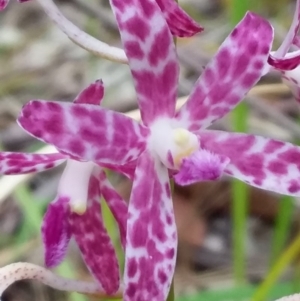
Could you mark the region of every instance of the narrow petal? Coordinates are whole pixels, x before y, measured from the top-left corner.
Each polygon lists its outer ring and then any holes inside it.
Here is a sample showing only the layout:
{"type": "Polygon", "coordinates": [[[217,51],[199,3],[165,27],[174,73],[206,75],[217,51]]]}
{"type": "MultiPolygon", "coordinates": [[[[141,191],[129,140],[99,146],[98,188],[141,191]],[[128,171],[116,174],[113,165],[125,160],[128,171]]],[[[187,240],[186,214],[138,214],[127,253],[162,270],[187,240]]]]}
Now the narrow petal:
{"type": "Polygon", "coordinates": [[[202,147],[212,152],[228,157],[230,161],[225,170],[228,175],[239,179],[253,186],[283,194],[296,196],[300,196],[300,148],[289,143],[252,135],[237,133],[232,133],[217,131],[205,131],[199,135],[202,147]]]}
{"type": "Polygon", "coordinates": [[[226,156],[221,156],[206,150],[200,150],[195,152],[189,157],[183,159],[180,168],[179,172],[174,176],[176,183],[180,185],[189,185],[198,182],[205,181],[216,180],[221,177],[225,168],[228,164],[230,160],[226,156]]]}
{"type": "Polygon", "coordinates": [[[133,185],[129,208],[127,227],[126,261],[125,263],[124,282],[125,288],[124,297],[124,301],[138,301],[142,300],[161,301],[165,301],[168,294],[173,276],[175,266],[177,243],[177,236],[169,182],[168,171],[161,163],[156,161],[147,152],[142,154],[139,160],[133,185]]]}
{"type": "Polygon", "coordinates": [[[121,242],[123,247],[123,249],[125,249],[126,241],[126,231],[127,215],[128,207],[127,209],[127,204],[124,199],[120,196],[110,183],[107,178],[104,172],[102,171],[98,176],[100,184],[101,192],[113,215],[118,225],[119,229],[121,242]]]}
{"type": "Polygon", "coordinates": [[[103,81],[101,80],[97,80],[82,91],[79,94],[74,101],[74,103],[90,104],[99,105],[100,105],[104,95],[104,90],[103,81]]]}
{"type": "Polygon", "coordinates": [[[22,174],[38,172],[49,169],[53,168],[61,164],[66,160],[66,156],[62,154],[57,153],[51,154],[32,154],[13,152],[0,152],[0,173],[7,175],[22,174]]]}
{"type": "Polygon", "coordinates": [[[9,0],[0,0],[0,11],[4,10],[8,4],[9,0]]]}
{"type": "Polygon", "coordinates": [[[50,268],[54,267],[58,265],[62,262],[65,257],[67,250],[68,245],[71,235],[68,219],[70,213],[69,206],[68,202],[70,202],[68,198],[58,196],[55,200],[48,205],[47,211],[43,219],[42,228],[42,236],[45,252],[45,263],[46,267],[50,268]]]}
{"type": "Polygon", "coordinates": [[[292,44],[299,30],[300,24],[300,0],[297,0],[293,20],[290,28],[283,42],[276,52],[274,56],[277,58],[282,58],[286,55],[292,44]]]}
{"type": "Polygon", "coordinates": [[[288,54],[283,58],[276,58],[276,56],[274,55],[270,55],[268,59],[268,63],[273,67],[279,70],[284,71],[288,70],[292,70],[299,66],[300,64],[300,51],[295,51],[293,52],[288,54]]]}
{"type": "Polygon", "coordinates": [[[35,100],[28,103],[24,106],[21,114],[18,120],[19,124],[30,134],[43,141],[53,145],[62,151],[76,158],[83,159],[89,161],[120,165],[135,160],[145,148],[145,138],[149,135],[149,130],[135,121],[125,115],[87,104],[75,104],[47,101],[41,101],[35,100]]]}
{"type": "Polygon", "coordinates": [[[159,116],[173,117],[175,111],[175,107],[179,69],[173,39],[167,24],[158,5],[153,0],[131,0],[125,1],[111,0],[111,5],[116,17],[119,27],[123,44],[129,63],[135,85],[143,123],[147,125],[151,123],[159,116]]]}
{"type": "Polygon", "coordinates": [[[75,239],[81,251],[84,260],[91,273],[102,285],[106,293],[111,294],[115,293],[118,289],[120,284],[119,268],[116,254],[102,220],[100,201],[100,190],[99,183],[96,177],[92,176],[89,185],[89,192],[88,207],[85,213],[81,215],[74,213],[71,214],[70,218],[71,232],[75,237],[75,239]]]}
{"type": "Polygon", "coordinates": [[[282,81],[290,88],[293,95],[298,102],[300,102],[300,66],[295,69],[290,71],[283,71],[282,74],[282,81]]]}
{"type": "Polygon", "coordinates": [[[263,74],[267,64],[267,60],[272,45],[273,37],[273,30],[268,21],[253,13],[247,13],[243,20],[239,23],[223,43],[196,83],[193,90],[186,103],[177,114],[177,119],[184,125],[188,126],[189,130],[193,131],[206,127],[232,110],[243,98],[248,91],[256,84],[263,74]]]}
{"type": "Polygon", "coordinates": [[[202,31],[203,31],[203,27],[202,27],[187,14],[174,0],[156,0],[157,3],[162,11],[163,14],[173,35],[180,37],[190,37],[202,31]]]}
{"type": "MultiPolygon", "coordinates": [[[[76,292],[84,294],[90,294],[97,295],[101,299],[107,299],[109,296],[104,292],[102,287],[97,283],[77,280],[61,277],[57,275],[49,270],[39,266],[30,263],[22,262],[17,262],[19,263],[14,263],[1,268],[0,269],[0,298],[3,292],[12,284],[17,281],[27,279],[37,280],[55,289],[65,291],[76,292]]],[[[118,291],[115,296],[115,298],[121,298],[122,292],[118,291]]]]}

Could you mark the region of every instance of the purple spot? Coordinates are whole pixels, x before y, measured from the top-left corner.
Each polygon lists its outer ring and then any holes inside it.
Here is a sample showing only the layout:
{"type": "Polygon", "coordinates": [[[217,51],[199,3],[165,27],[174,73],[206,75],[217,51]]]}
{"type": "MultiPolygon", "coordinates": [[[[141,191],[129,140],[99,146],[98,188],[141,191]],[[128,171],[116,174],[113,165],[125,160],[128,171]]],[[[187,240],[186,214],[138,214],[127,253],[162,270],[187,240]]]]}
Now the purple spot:
{"type": "Polygon", "coordinates": [[[276,160],[274,160],[270,162],[267,168],[273,173],[278,174],[287,174],[288,170],[287,169],[287,164],[283,162],[276,160]]]}

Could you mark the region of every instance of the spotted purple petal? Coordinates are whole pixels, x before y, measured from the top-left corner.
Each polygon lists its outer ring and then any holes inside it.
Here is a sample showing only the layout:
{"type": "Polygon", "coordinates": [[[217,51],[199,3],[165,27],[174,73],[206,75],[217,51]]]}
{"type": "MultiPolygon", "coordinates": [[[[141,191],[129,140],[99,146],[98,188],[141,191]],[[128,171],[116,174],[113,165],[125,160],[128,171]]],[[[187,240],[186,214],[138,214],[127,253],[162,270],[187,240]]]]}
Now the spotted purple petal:
{"type": "Polygon", "coordinates": [[[189,37],[194,35],[200,32],[204,29],[188,15],[174,0],[156,0],[157,3],[162,11],[163,14],[173,35],[180,37],[189,37]]]}
{"type": "Polygon", "coordinates": [[[189,185],[198,182],[216,180],[221,177],[225,168],[228,164],[230,160],[226,156],[221,156],[206,150],[198,150],[188,157],[183,159],[180,168],[179,172],[174,176],[176,183],[180,185],[189,185]]]}
{"type": "Polygon", "coordinates": [[[0,173],[7,175],[22,174],[38,172],[45,170],[50,169],[59,165],[66,160],[66,156],[62,154],[57,153],[49,154],[30,154],[14,152],[0,152],[0,173]]]}
{"type": "Polygon", "coordinates": [[[72,235],[74,235],[76,241],[81,251],[84,260],[91,273],[102,285],[106,293],[111,294],[115,293],[118,289],[120,280],[118,263],[115,251],[110,240],[110,238],[103,223],[101,214],[100,197],[100,189],[98,179],[93,175],[90,180],[89,189],[89,196],[87,209],[84,214],[80,215],[73,213],[70,216],[69,221],[72,235]]]}
{"type": "Polygon", "coordinates": [[[300,196],[300,148],[289,143],[252,135],[237,133],[233,133],[218,131],[204,131],[199,134],[202,147],[214,153],[228,157],[230,162],[225,169],[225,173],[241,180],[253,186],[283,194],[296,196],[300,196]]]}
{"type": "Polygon", "coordinates": [[[155,161],[146,151],[141,156],[138,162],[130,200],[127,227],[126,260],[125,264],[124,281],[125,282],[124,301],[138,301],[142,300],[161,301],[165,301],[169,291],[174,271],[177,245],[177,236],[170,189],[168,171],[160,162],[155,161]]]}
{"type": "Polygon", "coordinates": [[[263,74],[269,53],[272,45],[273,37],[273,30],[268,21],[253,13],[248,12],[241,22],[235,28],[222,44],[217,53],[207,66],[195,85],[193,90],[186,103],[177,114],[177,119],[184,125],[188,126],[189,130],[194,131],[208,126],[216,120],[222,117],[234,108],[243,98],[252,86],[256,84],[263,74]]]}
{"type": "Polygon", "coordinates": [[[126,233],[127,213],[128,209],[127,208],[127,204],[117,192],[110,183],[106,177],[105,173],[102,171],[99,175],[98,177],[100,185],[102,195],[109,207],[118,225],[119,229],[121,242],[124,249],[125,249],[126,243],[126,233]]]}
{"type": "Polygon", "coordinates": [[[111,0],[111,5],[116,17],[120,31],[124,49],[128,58],[129,64],[134,81],[143,123],[147,125],[151,123],[159,116],[173,117],[175,111],[175,107],[179,69],[173,39],[165,20],[158,5],[153,0],[131,0],[125,1],[111,0]]]}
{"type": "Polygon", "coordinates": [[[89,86],[79,93],[79,95],[75,98],[74,103],[78,103],[89,104],[100,105],[104,95],[104,88],[102,80],[98,80],[93,83],[89,85],[89,86]]]}
{"type": "Polygon", "coordinates": [[[45,215],[43,219],[42,228],[42,237],[44,246],[45,254],[45,265],[49,268],[54,267],[61,263],[65,256],[71,235],[68,219],[69,214],[70,214],[69,210],[68,199],[64,197],[57,196],[55,200],[49,204],[45,215]]]}
{"type": "Polygon", "coordinates": [[[145,138],[149,135],[149,130],[135,121],[125,115],[87,104],[75,104],[47,101],[41,101],[35,100],[28,103],[24,106],[18,121],[21,127],[37,138],[56,147],[60,150],[76,158],[80,158],[89,161],[121,165],[136,159],[145,147],[145,138]]]}

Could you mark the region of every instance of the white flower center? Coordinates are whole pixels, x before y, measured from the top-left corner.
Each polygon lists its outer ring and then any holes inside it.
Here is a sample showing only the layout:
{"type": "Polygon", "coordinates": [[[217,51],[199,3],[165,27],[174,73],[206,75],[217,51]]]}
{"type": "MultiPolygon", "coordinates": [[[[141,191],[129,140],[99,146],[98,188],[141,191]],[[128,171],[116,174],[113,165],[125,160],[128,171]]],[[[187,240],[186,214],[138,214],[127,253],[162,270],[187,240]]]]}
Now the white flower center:
{"type": "Polygon", "coordinates": [[[194,151],[198,150],[200,146],[197,136],[191,132],[183,128],[176,128],[172,126],[172,120],[168,119],[160,119],[154,123],[151,127],[151,134],[149,142],[149,146],[152,151],[156,154],[164,165],[169,168],[174,169],[178,169],[181,163],[182,159],[191,155],[194,151]]]}
{"type": "Polygon", "coordinates": [[[58,194],[69,198],[69,204],[72,211],[78,214],[84,214],[87,208],[87,204],[89,181],[94,167],[94,163],[90,162],[80,162],[72,159],[68,159],[67,164],[65,168],[61,177],[58,190],[58,194]]]}

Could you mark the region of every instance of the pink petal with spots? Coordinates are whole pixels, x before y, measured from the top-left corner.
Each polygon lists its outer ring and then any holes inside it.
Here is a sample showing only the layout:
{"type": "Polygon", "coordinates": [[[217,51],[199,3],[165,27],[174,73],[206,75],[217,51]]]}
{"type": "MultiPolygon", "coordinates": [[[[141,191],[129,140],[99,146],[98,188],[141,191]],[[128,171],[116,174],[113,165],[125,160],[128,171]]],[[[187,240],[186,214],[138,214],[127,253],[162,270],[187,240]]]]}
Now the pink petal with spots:
{"type": "Polygon", "coordinates": [[[99,105],[100,105],[104,95],[104,89],[103,82],[102,80],[98,80],[91,84],[81,92],[79,94],[74,101],[74,103],[90,104],[99,105]]]}
{"type": "Polygon", "coordinates": [[[276,58],[275,55],[270,55],[268,59],[268,63],[273,67],[275,68],[283,71],[288,70],[292,70],[299,66],[300,64],[300,51],[295,51],[293,52],[288,54],[286,57],[282,58],[276,58]]]}
{"type": "Polygon", "coordinates": [[[268,21],[253,13],[247,13],[243,20],[239,23],[223,43],[196,83],[193,90],[186,103],[177,114],[177,118],[183,125],[187,125],[190,130],[193,131],[206,127],[232,110],[243,98],[248,91],[256,84],[263,74],[271,47],[273,39],[273,30],[268,21]]]}
{"type": "Polygon", "coordinates": [[[18,120],[21,127],[35,137],[58,148],[59,150],[71,155],[71,156],[89,161],[121,165],[134,160],[142,153],[145,147],[145,139],[149,133],[148,129],[125,115],[87,104],[75,104],[35,100],[28,103],[24,106],[21,115],[18,120]]]}
{"type": "Polygon", "coordinates": [[[0,173],[5,175],[24,174],[29,173],[40,172],[44,170],[50,169],[57,166],[61,164],[66,160],[66,156],[62,154],[57,153],[51,154],[32,154],[13,152],[0,152],[0,173]]]}
{"type": "Polygon", "coordinates": [[[289,143],[252,135],[237,133],[232,133],[217,131],[203,131],[200,135],[201,147],[217,154],[229,157],[230,161],[224,172],[253,186],[283,194],[296,196],[300,196],[300,148],[289,143]]]}
{"type": "Polygon", "coordinates": [[[80,249],[84,260],[91,273],[102,285],[106,293],[111,294],[115,293],[118,289],[120,280],[118,263],[115,251],[113,247],[102,220],[100,201],[100,189],[98,179],[93,175],[90,180],[89,189],[88,207],[85,213],[81,215],[74,213],[71,214],[69,219],[71,230],[80,249]]]}
{"type": "Polygon", "coordinates": [[[123,247],[123,249],[125,249],[126,243],[126,233],[127,213],[128,209],[127,208],[127,204],[124,199],[120,196],[110,183],[107,178],[103,170],[99,176],[99,181],[101,190],[103,197],[108,205],[118,225],[119,229],[121,242],[123,247]]]}
{"type": "Polygon", "coordinates": [[[68,198],[58,196],[55,200],[48,205],[47,211],[43,219],[42,228],[42,236],[45,252],[45,265],[50,268],[54,267],[61,263],[64,258],[66,254],[69,241],[71,236],[70,227],[68,220],[69,212],[68,198]]]}
{"type": "Polygon", "coordinates": [[[159,116],[173,117],[175,111],[175,107],[179,69],[175,48],[172,37],[167,24],[158,5],[153,0],[131,0],[125,1],[115,0],[111,0],[111,6],[116,16],[120,31],[124,49],[128,58],[131,71],[133,76],[143,123],[147,125],[153,122],[159,116]]]}
{"type": "Polygon", "coordinates": [[[0,0],[0,11],[4,10],[8,4],[9,0],[0,0]]]}
{"type": "Polygon", "coordinates": [[[156,0],[157,3],[162,11],[163,14],[173,35],[180,37],[190,37],[202,31],[203,31],[203,27],[202,27],[189,16],[174,0],[156,0]]]}
{"type": "Polygon", "coordinates": [[[230,160],[226,156],[221,156],[206,150],[200,150],[195,152],[189,157],[183,159],[180,168],[179,172],[174,176],[175,182],[180,185],[189,185],[198,182],[205,181],[216,180],[221,177],[225,168],[228,164],[230,160]]]}
{"type": "Polygon", "coordinates": [[[283,42],[274,55],[277,58],[282,58],[286,55],[290,48],[293,42],[294,41],[299,30],[300,24],[300,0],[297,0],[295,11],[292,23],[288,33],[287,34],[283,42]]]}
{"type": "Polygon", "coordinates": [[[168,170],[159,162],[155,161],[146,151],[141,156],[138,162],[129,205],[129,209],[127,225],[127,233],[126,256],[124,279],[125,288],[124,295],[124,301],[138,301],[142,300],[161,301],[165,301],[168,294],[173,276],[175,265],[177,245],[177,236],[169,182],[168,170]]]}
{"type": "Polygon", "coordinates": [[[295,69],[290,71],[288,71],[282,72],[282,81],[290,88],[292,93],[297,101],[300,102],[300,66],[295,69]]]}

